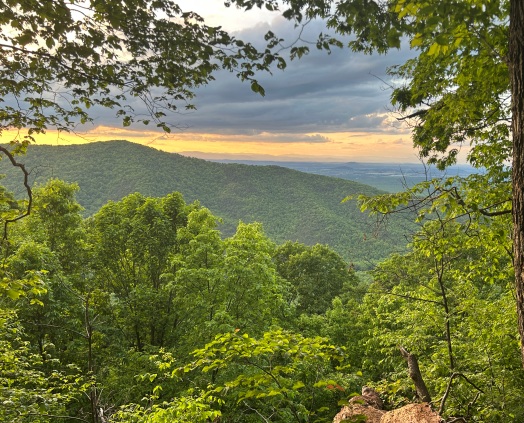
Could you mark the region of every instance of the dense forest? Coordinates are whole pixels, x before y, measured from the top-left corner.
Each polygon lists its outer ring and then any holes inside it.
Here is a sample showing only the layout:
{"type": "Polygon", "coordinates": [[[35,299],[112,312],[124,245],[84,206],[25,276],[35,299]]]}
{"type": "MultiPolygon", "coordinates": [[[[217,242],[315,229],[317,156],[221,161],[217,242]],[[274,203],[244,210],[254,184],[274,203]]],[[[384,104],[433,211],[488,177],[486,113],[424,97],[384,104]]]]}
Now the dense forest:
{"type": "MultiPolygon", "coordinates": [[[[218,230],[219,218],[197,201],[187,202],[177,191],[161,197],[147,197],[137,192],[107,203],[87,218],[77,200],[78,185],[52,179],[34,191],[34,205],[30,216],[9,225],[3,268],[0,356],[3,364],[0,421],[33,422],[75,421],[102,422],[207,422],[221,417],[222,421],[329,422],[342,404],[365,384],[375,386],[390,409],[414,400],[417,395],[397,346],[417,354],[429,391],[442,403],[440,412],[446,416],[464,416],[481,421],[521,421],[524,416],[518,393],[523,385],[511,292],[507,286],[512,266],[500,244],[475,242],[498,233],[477,228],[464,235],[459,226],[431,220],[420,228],[407,253],[390,256],[372,271],[373,281],[359,280],[352,266],[328,245],[307,245],[296,242],[275,243],[265,233],[261,223],[239,223],[234,233],[227,237],[218,230]]],[[[17,204],[6,190],[2,193],[3,213],[16,213],[17,204]]]]}
{"type": "MultiPolygon", "coordinates": [[[[275,12],[299,33],[287,40],[269,30],[254,44],[205,21],[170,0],[0,1],[2,36],[0,63],[0,134],[10,145],[0,145],[1,160],[26,176],[8,188],[0,188],[1,253],[0,270],[0,421],[22,423],[327,422],[358,393],[375,392],[387,410],[422,401],[449,423],[524,421],[524,192],[524,3],[520,0],[227,0],[226,5],[247,11],[256,7],[275,12]],[[272,167],[227,166],[188,159],[179,165],[198,170],[195,175],[170,166],[181,159],[144,150],[133,162],[120,162],[103,146],[69,166],[87,168],[86,176],[104,196],[94,196],[86,181],[61,172],[51,159],[38,163],[28,146],[48,130],[69,131],[93,122],[99,110],[107,111],[125,127],[141,123],[170,133],[172,113],[195,109],[196,89],[214,81],[219,70],[230,72],[257,94],[266,94],[258,75],[284,70],[289,61],[306,56],[313,48],[326,52],[343,46],[360,53],[384,53],[405,46],[411,51],[404,63],[387,69],[387,85],[399,121],[407,124],[420,158],[444,171],[463,153],[475,173],[426,180],[399,193],[382,193],[344,181],[272,167]],[[406,211],[417,221],[406,247],[384,258],[385,245],[374,253],[362,242],[364,215],[347,226],[344,222],[358,210],[354,202],[339,202],[346,196],[357,196],[360,210],[380,218],[406,211]],[[301,38],[307,25],[316,20],[327,27],[312,41],[301,38]],[[358,249],[377,260],[364,276],[362,258],[353,261],[358,249]],[[163,181],[177,182],[177,188],[158,181],[141,165],[163,170],[163,181]],[[28,180],[50,168],[52,172],[32,189],[28,180]],[[142,174],[138,186],[128,186],[127,172],[142,174]],[[83,208],[82,194],[91,199],[87,212],[83,208]],[[215,173],[204,180],[204,166],[215,173]],[[329,231],[332,235],[328,246],[322,234],[329,231]],[[314,227],[312,210],[320,216],[314,227]],[[267,197],[278,199],[267,208],[267,197]],[[100,169],[113,172],[99,178],[100,169]]],[[[135,148],[127,143],[116,143],[123,150],[135,148]]]]}
{"type": "MultiPolygon", "coordinates": [[[[360,291],[354,272],[335,251],[324,245],[307,246],[292,242],[276,245],[264,233],[260,223],[239,224],[233,236],[223,239],[217,228],[217,217],[196,202],[187,204],[178,192],[157,199],[134,193],[117,202],[109,202],[90,218],[82,219],[80,205],[75,201],[78,186],[54,179],[34,192],[35,203],[31,215],[9,230],[10,251],[3,264],[3,272],[18,283],[3,283],[1,361],[13,367],[2,367],[2,421],[52,421],[60,416],[99,422],[104,414],[120,421],[134,421],[139,415],[155,413],[184,413],[186,403],[200,410],[198,417],[185,416],[183,421],[202,421],[225,406],[222,415],[234,421],[249,421],[253,406],[261,413],[284,415],[332,414],[341,396],[326,391],[321,381],[343,377],[335,363],[345,361],[344,353],[313,334],[335,297],[360,291]],[[231,388],[231,404],[214,399],[220,386],[231,388]],[[243,361],[252,353],[252,371],[246,371],[243,361]],[[286,392],[293,387],[304,395],[299,400],[286,392]],[[275,360],[268,380],[267,360],[275,360]],[[176,401],[165,408],[164,399],[176,397],[176,401]],[[260,351],[249,351],[254,343],[260,343],[260,351]],[[250,394],[249,386],[254,384],[259,392],[250,394]],[[186,366],[180,374],[173,370],[186,366]],[[260,401],[264,395],[273,400],[260,401]],[[217,358],[227,352],[228,358],[217,358]],[[213,342],[216,335],[226,333],[213,342]]],[[[9,204],[9,196],[3,194],[4,204],[9,204]]]]}
{"type": "MultiPolygon", "coordinates": [[[[156,197],[164,196],[174,191],[180,192],[189,203],[197,200],[221,219],[219,227],[223,234],[229,236],[235,232],[239,221],[262,223],[267,234],[276,242],[291,240],[311,245],[317,243],[328,244],[359,270],[368,269],[391,253],[403,251],[407,240],[414,229],[413,215],[392,216],[384,226],[380,220],[359,212],[356,201],[341,203],[347,195],[377,195],[382,192],[360,183],[298,172],[275,166],[251,166],[236,164],[220,164],[160,151],[124,141],[112,141],[83,145],[61,146],[30,145],[23,161],[30,174],[29,181],[32,186],[42,185],[52,177],[79,184],[78,201],[84,207],[83,216],[91,216],[109,200],[117,201],[134,192],[156,197]]],[[[22,172],[3,161],[0,165],[0,171],[8,175],[1,181],[10,191],[23,195],[22,172]]]]}

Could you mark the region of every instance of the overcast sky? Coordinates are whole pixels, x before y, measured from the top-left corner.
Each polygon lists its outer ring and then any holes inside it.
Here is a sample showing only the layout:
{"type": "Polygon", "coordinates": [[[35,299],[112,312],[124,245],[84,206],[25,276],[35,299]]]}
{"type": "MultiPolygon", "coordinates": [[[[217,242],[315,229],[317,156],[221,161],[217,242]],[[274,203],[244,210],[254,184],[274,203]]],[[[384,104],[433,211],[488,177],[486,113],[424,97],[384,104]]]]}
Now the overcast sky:
{"type": "MultiPolygon", "coordinates": [[[[252,92],[249,83],[244,83],[228,72],[217,72],[215,81],[197,90],[196,105],[198,111],[170,116],[169,123],[184,128],[167,135],[144,130],[138,127],[124,130],[105,113],[95,117],[95,125],[84,135],[88,140],[127,139],[165,150],[206,158],[253,158],[283,160],[379,161],[417,162],[417,155],[411,144],[409,131],[398,124],[394,114],[390,113],[387,68],[392,65],[404,63],[413,53],[407,48],[384,55],[367,55],[354,53],[347,49],[335,49],[330,55],[312,48],[311,53],[301,59],[290,62],[284,71],[275,70],[273,74],[256,76],[266,92],[265,98],[252,92]]],[[[258,10],[247,12],[222,7],[223,0],[184,0],[178,2],[184,10],[193,10],[202,15],[210,25],[220,25],[241,39],[256,42],[269,30],[287,40],[297,37],[292,24],[275,14],[258,10]]],[[[322,22],[310,22],[302,36],[313,40],[326,29],[322,22]]]]}

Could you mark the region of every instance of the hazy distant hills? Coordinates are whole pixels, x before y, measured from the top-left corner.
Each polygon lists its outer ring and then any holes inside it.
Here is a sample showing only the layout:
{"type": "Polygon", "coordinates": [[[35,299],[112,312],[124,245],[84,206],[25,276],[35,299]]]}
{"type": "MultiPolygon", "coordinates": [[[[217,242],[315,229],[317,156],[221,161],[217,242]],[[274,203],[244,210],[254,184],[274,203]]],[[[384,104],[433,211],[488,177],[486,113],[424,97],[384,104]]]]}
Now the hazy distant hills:
{"type": "Polygon", "coordinates": [[[371,163],[349,162],[288,162],[241,160],[213,160],[222,163],[238,163],[256,165],[276,165],[309,173],[335,177],[363,183],[385,191],[396,192],[403,190],[425,180],[445,176],[458,176],[465,177],[479,170],[465,164],[451,166],[444,172],[439,171],[434,167],[427,167],[420,163],[371,163]]]}
{"type": "MultiPolygon", "coordinates": [[[[344,197],[351,194],[365,194],[372,195],[380,193],[377,189],[360,183],[336,178],[306,173],[278,166],[257,166],[211,162],[161,151],[124,141],[112,141],[70,146],[30,146],[27,156],[21,159],[31,171],[32,184],[41,184],[53,177],[80,184],[78,200],[86,208],[86,215],[92,215],[109,200],[117,200],[134,191],[149,196],[163,196],[174,191],[181,191],[187,203],[197,200],[225,222],[220,229],[226,235],[233,233],[239,221],[249,222],[258,221],[263,223],[267,234],[275,241],[296,240],[307,244],[324,243],[330,245],[361,269],[397,250],[402,249],[406,242],[404,236],[412,226],[405,217],[395,217],[386,228],[377,232],[375,219],[361,213],[354,202],[340,203],[344,197]]],[[[8,175],[2,182],[15,193],[22,193],[20,178],[15,177],[7,160],[2,160],[0,172],[8,175]]]]}

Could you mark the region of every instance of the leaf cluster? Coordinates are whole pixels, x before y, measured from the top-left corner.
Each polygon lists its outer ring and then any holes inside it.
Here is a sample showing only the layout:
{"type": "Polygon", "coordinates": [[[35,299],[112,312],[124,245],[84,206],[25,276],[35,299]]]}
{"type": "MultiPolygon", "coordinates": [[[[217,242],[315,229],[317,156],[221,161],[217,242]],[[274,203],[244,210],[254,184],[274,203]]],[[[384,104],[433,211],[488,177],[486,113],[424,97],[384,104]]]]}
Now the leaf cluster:
{"type": "Polygon", "coordinates": [[[184,11],[172,0],[78,1],[58,1],[48,4],[30,0],[25,2],[7,1],[0,6],[1,48],[0,78],[1,84],[0,130],[17,129],[26,133],[19,141],[23,147],[35,139],[35,135],[52,128],[64,131],[74,130],[77,125],[92,121],[92,108],[111,108],[125,127],[137,122],[147,125],[152,123],[166,132],[172,131],[167,114],[196,107],[191,103],[196,87],[209,83],[218,69],[225,69],[234,73],[242,80],[250,81],[252,90],[263,95],[264,91],[255,79],[255,71],[269,71],[274,62],[280,68],[285,67],[285,61],[273,49],[276,43],[268,38],[268,48],[259,52],[252,44],[238,40],[219,27],[208,26],[198,14],[184,11]],[[139,100],[144,114],[130,105],[139,100]]]}

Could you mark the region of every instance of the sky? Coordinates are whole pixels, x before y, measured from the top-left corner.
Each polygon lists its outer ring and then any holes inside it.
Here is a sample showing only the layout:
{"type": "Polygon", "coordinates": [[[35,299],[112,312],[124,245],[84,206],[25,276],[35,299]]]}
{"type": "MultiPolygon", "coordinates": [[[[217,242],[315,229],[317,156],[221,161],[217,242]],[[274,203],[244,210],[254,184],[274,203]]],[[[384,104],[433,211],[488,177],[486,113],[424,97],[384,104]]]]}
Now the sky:
{"type": "MultiPolygon", "coordinates": [[[[94,116],[94,123],[76,135],[50,133],[36,141],[55,145],[119,139],[124,139],[167,151],[208,159],[251,159],[284,161],[389,162],[403,163],[418,162],[418,155],[412,146],[409,129],[399,123],[390,107],[387,68],[392,65],[401,64],[413,54],[408,47],[383,55],[367,55],[354,53],[347,49],[335,50],[329,55],[313,48],[310,54],[301,59],[290,62],[284,71],[275,70],[272,75],[256,76],[267,94],[263,97],[252,92],[249,83],[244,83],[226,71],[215,74],[216,80],[196,91],[196,111],[169,116],[168,122],[177,127],[170,135],[139,126],[125,128],[106,111],[94,116]]],[[[244,40],[260,40],[269,29],[285,39],[294,39],[293,25],[277,14],[257,9],[249,12],[223,7],[223,0],[180,0],[182,10],[192,10],[202,15],[208,25],[219,25],[244,40]]],[[[303,36],[313,40],[326,29],[321,21],[308,24],[303,36]]]]}

